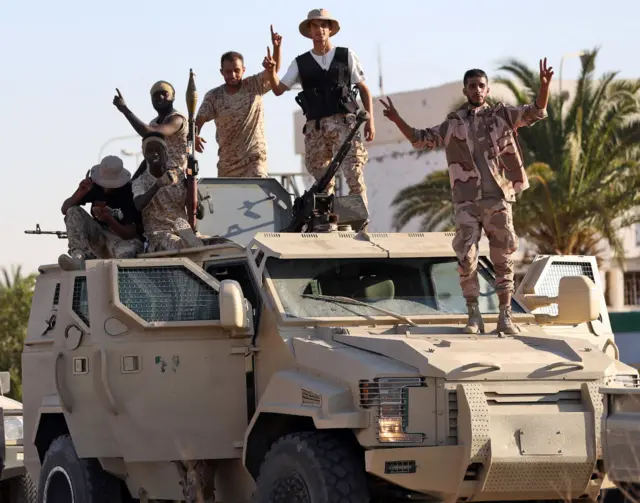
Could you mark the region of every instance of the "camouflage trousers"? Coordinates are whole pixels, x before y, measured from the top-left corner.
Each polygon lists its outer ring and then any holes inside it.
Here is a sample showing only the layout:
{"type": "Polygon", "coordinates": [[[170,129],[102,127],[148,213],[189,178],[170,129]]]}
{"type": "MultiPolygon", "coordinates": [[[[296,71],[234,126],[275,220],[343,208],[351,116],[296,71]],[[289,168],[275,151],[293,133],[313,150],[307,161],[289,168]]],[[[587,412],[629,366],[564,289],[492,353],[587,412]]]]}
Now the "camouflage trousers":
{"type": "Polygon", "coordinates": [[[143,251],[143,244],[141,239],[123,239],[113,232],[105,228],[86,211],[77,205],[68,209],[64,219],[67,231],[69,252],[79,251],[84,254],[85,258],[135,258],[137,254],[143,251]]]}
{"type": "Polygon", "coordinates": [[[148,247],[147,252],[164,251],[203,246],[203,242],[196,236],[186,219],[178,218],[171,229],[166,229],[149,232],[145,232],[148,242],[148,247]]]}
{"type": "Polygon", "coordinates": [[[513,293],[514,287],[514,266],[512,255],[518,248],[518,239],[513,224],[511,203],[495,199],[455,205],[455,214],[456,232],[452,244],[458,259],[458,271],[460,275],[460,283],[464,297],[477,299],[479,295],[479,281],[477,275],[479,242],[483,228],[489,241],[490,249],[490,257],[496,273],[495,288],[498,293],[505,292],[513,293]]]}
{"type": "Polygon", "coordinates": [[[266,152],[261,151],[257,153],[250,153],[244,156],[235,163],[231,163],[219,161],[217,166],[218,170],[218,177],[239,177],[243,178],[252,177],[266,178],[268,169],[266,152]]]}
{"type": "MultiPolygon", "coordinates": [[[[320,126],[316,129],[316,120],[309,121],[304,125],[305,145],[305,163],[307,171],[317,180],[325,173],[331,160],[338,151],[355,123],[355,115],[351,114],[344,115],[338,114],[320,119],[320,126]]],[[[350,194],[358,194],[362,196],[364,203],[368,208],[368,202],[363,171],[364,167],[368,160],[368,154],[363,144],[361,132],[359,130],[353,138],[353,146],[345,158],[341,168],[345,176],[350,194]]],[[[335,180],[331,180],[327,192],[333,194],[335,187],[335,180]]]]}

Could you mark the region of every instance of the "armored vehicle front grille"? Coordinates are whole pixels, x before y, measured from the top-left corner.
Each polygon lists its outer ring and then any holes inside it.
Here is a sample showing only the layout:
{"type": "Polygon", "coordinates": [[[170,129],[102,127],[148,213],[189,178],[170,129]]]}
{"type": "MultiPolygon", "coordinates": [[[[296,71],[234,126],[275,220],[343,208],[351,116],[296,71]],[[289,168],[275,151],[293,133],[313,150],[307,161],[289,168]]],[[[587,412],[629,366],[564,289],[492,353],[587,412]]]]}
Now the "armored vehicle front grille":
{"type": "Polygon", "coordinates": [[[564,390],[554,393],[508,393],[484,392],[489,406],[524,404],[555,403],[559,405],[580,405],[582,401],[581,390],[564,390]]]}

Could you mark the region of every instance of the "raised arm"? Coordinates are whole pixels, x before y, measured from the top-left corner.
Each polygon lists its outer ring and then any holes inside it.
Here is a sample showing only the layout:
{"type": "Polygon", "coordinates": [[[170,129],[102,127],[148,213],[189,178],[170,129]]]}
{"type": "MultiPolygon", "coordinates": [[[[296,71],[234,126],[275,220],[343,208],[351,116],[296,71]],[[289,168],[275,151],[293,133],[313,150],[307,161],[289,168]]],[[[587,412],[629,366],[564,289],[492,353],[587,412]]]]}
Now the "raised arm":
{"type": "Polygon", "coordinates": [[[93,182],[91,178],[87,177],[80,182],[77,190],[68,198],[64,201],[61,210],[62,214],[66,216],[67,211],[71,207],[81,205],[93,187],[93,182]]]}
{"type": "Polygon", "coordinates": [[[532,104],[528,104],[517,106],[505,106],[506,114],[509,114],[509,120],[515,129],[526,126],[531,126],[538,121],[547,118],[547,109],[550,92],[550,85],[553,74],[552,67],[547,67],[547,60],[545,57],[544,60],[540,60],[539,64],[540,70],[540,89],[538,97],[532,104]]]}
{"type": "Polygon", "coordinates": [[[265,68],[265,72],[270,82],[272,92],[277,96],[281,95],[285,92],[289,90],[289,88],[281,82],[277,74],[277,70],[276,68],[277,64],[275,60],[271,55],[270,47],[267,47],[267,55],[263,61],[263,67],[265,68]]]}
{"type": "Polygon", "coordinates": [[[138,118],[127,106],[119,90],[117,88],[116,90],[118,94],[113,98],[113,104],[127,119],[136,132],[141,136],[144,136],[153,132],[160,133],[165,136],[170,136],[176,133],[183,125],[184,120],[179,115],[174,115],[169,122],[152,126],[147,124],[138,118]]]}
{"type": "Polygon", "coordinates": [[[387,97],[388,103],[386,103],[381,99],[379,100],[385,108],[383,111],[384,116],[394,123],[415,149],[422,149],[431,150],[435,148],[443,146],[446,133],[447,123],[446,121],[440,125],[432,128],[418,129],[411,126],[400,116],[393,103],[390,97],[387,97]]]}

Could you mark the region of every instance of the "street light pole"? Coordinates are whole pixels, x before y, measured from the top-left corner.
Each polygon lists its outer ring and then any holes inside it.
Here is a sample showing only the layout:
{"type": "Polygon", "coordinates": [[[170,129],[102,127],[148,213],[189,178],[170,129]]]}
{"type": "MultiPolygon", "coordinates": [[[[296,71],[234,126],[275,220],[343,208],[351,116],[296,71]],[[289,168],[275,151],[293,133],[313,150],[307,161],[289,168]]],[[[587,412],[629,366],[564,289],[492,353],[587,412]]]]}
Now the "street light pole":
{"type": "Polygon", "coordinates": [[[98,161],[99,163],[102,159],[102,154],[105,148],[110,144],[115,141],[127,139],[139,138],[139,135],[129,135],[125,136],[113,137],[106,141],[101,147],[99,151],[98,157],[98,161]]]}
{"type": "Polygon", "coordinates": [[[134,157],[135,157],[136,161],[136,165],[140,165],[140,158],[142,157],[142,153],[141,151],[137,151],[125,149],[121,149],[121,154],[125,156],[134,157]]]}

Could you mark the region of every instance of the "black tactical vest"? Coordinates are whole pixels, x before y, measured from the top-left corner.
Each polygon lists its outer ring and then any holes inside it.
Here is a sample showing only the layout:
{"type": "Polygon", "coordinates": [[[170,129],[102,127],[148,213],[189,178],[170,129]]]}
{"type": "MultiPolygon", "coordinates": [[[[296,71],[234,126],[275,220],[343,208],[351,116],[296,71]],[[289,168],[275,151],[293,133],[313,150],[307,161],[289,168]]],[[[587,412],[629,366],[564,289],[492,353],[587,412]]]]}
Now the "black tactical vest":
{"type": "Polygon", "coordinates": [[[357,89],[351,86],[351,75],[348,64],[348,49],[341,47],[336,47],[334,57],[328,70],[324,70],[317,62],[309,51],[296,58],[298,69],[303,90],[297,95],[296,100],[308,120],[316,120],[336,114],[355,113],[359,108],[356,99],[357,89]]]}

